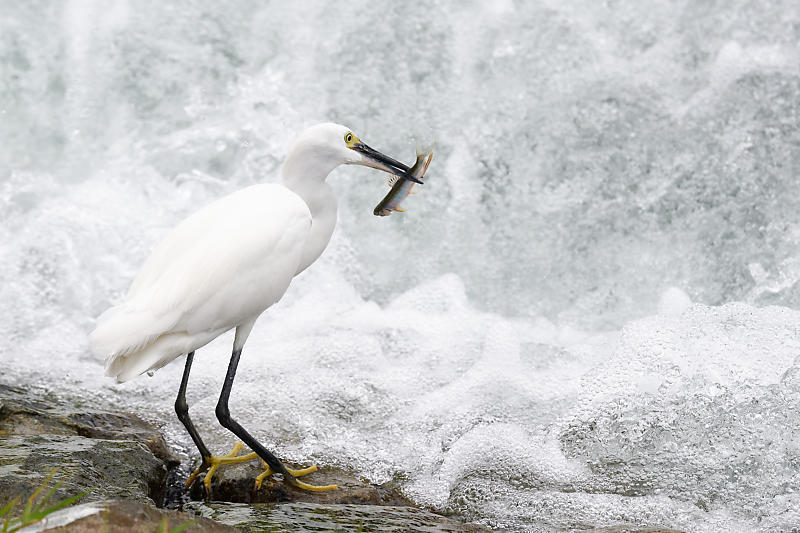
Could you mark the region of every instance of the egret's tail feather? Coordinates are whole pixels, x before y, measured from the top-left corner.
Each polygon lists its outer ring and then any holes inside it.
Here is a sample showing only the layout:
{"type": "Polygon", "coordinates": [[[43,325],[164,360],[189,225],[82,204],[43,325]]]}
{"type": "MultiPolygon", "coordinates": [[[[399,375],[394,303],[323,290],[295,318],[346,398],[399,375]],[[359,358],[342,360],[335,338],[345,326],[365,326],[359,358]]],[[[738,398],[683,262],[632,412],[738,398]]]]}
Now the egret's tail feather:
{"type": "Polygon", "coordinates": [[[121,356],[133,353],[141,350],[153,342],[157,337],[170,329],[172,325],[168,320],[163,319],[159,320],[150,312],[146,310],[137,310],[125,305],[113,307],[98,317],[96,329],[90,334],[92,350],[96,355],[105,355],[112,354],[121,356]]]}
{"type": "Polygon", "coordinates": [[[199,348],[225,330],[192,334],[185,331],[171,331],[174,324],[172,317],[155,317],[149,310],[138,310],[134,305],[124,304],[108,310],[98,318],[97,327],[90,335],[92,350],[95,354],[107,356],[105,365],[107,376],[115,377],[121,383],[150,370],[156,370],[182,354],[199,348]]]}
{"type": "Polygon", "coordinates": [[[169,332],[158,337],[139,351],[122,354],[111,354],[106,361],[106,376],[115,377],[119,383],[127,381],[149,371],[157,370],[181,355],[195,350],[203,346],[226,330],[216,330],[193,335],[186,332],[169,332]]]}
{"type": "Polygon", "coordinates": [[[125,356],[110,356],[107,360],[106,376],[115,377],[118,383],[122,383],[149,371],[154,371],[159,369],[185,352],[173,352],[158,350],[155,344],[148,347],[145,351],[125,356]]]}
{"type": "Polygon", "coordinates": [[[180,355],[180,353],[176,354],[165,353],[157,347],[158,341],[147,347],[146,349],[140,352],[136,352],[126,355],[109,355],[106,361],[106,376],[117,378],[117,382],[122,383],[140,375],[145,372],[158,369],[180,355]]]}

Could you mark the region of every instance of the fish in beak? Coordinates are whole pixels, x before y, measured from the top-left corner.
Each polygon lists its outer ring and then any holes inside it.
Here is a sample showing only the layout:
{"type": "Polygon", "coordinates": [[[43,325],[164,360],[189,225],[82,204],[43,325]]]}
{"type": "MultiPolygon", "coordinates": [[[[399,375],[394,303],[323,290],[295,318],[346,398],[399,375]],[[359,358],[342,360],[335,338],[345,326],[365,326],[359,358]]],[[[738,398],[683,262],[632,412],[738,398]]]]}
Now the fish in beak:
{"type": "Polygon", "coordinates": [[[362,157],[362,161],[355,163],[374,168],[402,177],[415,183],[422,183],[422,181],[409,173],[410,167],[370,147],[362,142],[354,134],[347,134],[352,135],[349,139],[345,138],[348,148],[360,153],[362,157]]]}

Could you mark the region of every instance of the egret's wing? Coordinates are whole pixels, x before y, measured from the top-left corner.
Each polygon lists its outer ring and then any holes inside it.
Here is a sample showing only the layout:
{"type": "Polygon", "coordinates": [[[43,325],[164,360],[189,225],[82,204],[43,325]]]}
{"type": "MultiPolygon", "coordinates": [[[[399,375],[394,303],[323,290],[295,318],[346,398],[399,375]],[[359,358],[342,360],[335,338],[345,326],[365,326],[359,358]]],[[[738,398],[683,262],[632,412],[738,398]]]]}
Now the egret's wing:
{"type": "Polygon", "coordinates": [[[138,351],[166,333],[183,332],[191,335],[214,330],[227,329],[259,313],[282,296],[297,269],[311,223],[310,211],[301,198],[284,187],[273,185],[257,185],[234,193],[200,210],[171,231],[152,253],[134,281],[124,302],[101,315],[92,338],[93,350],[105,354],[124,355],[138,351]]]}

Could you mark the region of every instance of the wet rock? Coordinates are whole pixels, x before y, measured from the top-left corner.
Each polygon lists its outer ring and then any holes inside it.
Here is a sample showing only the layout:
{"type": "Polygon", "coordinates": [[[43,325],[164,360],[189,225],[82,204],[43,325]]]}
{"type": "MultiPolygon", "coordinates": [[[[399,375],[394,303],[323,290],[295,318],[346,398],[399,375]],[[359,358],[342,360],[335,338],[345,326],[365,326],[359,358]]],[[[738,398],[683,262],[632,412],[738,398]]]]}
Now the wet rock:
{"type": "MultiPolygon", "coordinates": [[[[161,531],[165,517],[170,529],[192,520],[199,520],[189,531],[232,531],[229,526],[214,523],[211,518],[247,531],[261,530],[298,532],[328,530],[346,531],[475,532],[489,530],[459,522],[413,507],[392,484],[376,486],[337,469],[323,469],[302,478],[306,482],[319,485],[337,484],[340,490],[325,492],[310,492],[292,488],[276,474],[265,480],[260,490],[255,491],[254,478],[262,472],[258,461],[222,468],[214,477],[210,494],[206,495],[201,481],[196,482],[191,493],[195,499],[221,500],[217,502],[190,502],[185,509],[201,516],[156,508],[152,502],[163,503],[167,474],[166,463],[176,463],[159,431],[136,416],[70,405],[55,397],[0,384],[0,503],[18,496],[26,498],[38,488],[50,472],[57,468],[53,481],[61,483],[50,501],[56,501],[92,489],[80,502],[86,502],[55,513],[36,526],[36,531],[161,531]]],[[[185,479],[174,479],[173,484],[179,488],[185,479]]]]}
{"type": "Polygon", "coordinates": [[[48,516],[46,520],[37,525],[36,531],[82,533],[115,533],[168,531],[190,522],[194,523],[184,531],[202,533],[232,533],[236,531],[234,528],[208,519],[176,511],[158,509],[151,505],[130,501],[106,501],[89,503],[68,508],[48,516]]]}
{"type": "Polygon", "coordinates": [[[0,501],[7,501],[17,496],[27,497],[39,487],[49,473],[56,469],[52,484],[62,482],[52,498],[61,499],[91,489],[82,501],[115,498],[162,502],[167,471],[164,461],[172,459],[158,430],[135,416],[69,406],[55,398],[29,392],[20,388],[0,385],[0,501]]]}
{"type": "MultiPolygon", "coordinates": [[[[334,491],[312,492],[296,489],[283,482],[282,476],[274,475],[264,481],[260,490],[255,491],[254,480],[262,471],[258,461],[221,468],[213,478],[209,498],[204,502],[194,501],[187,504],[183,508],[247,531],[307,532],[314,531],[361,532],[372,531],[435,532],[442,531],[465,532],[483,532],[488,530],[479,526],[463,523],[410,506],[410,502],[404,498],[393,484],[374,485],[339,470],[325,468],[301,478],[308,483],[318,485],[336,484],[340,488],[334,491]]],[[[192,486],[192,496],[196,501],[205,497],[202,477],[192,486]]],[[[302,465],[288,465],[298,469],[302,465]]]]}
{"type": "Polygon", "coordinates": [[[12,435],[37,435],[42,434],[65,435],[76,435],[91,438],[113,440],[132,440],[142,443],[157,457],[170,464],[178,463],[178,459],[170,452],[162,435],[158,429],[135,415],[87,408],[68,404],[57,398],[50,395],[34,395],[21,388],[0,384],[0,437],[12,435]]]}
{"type": "Polygon", "coordinates": [[[91,489],[82,501],[115,498],[121,498],[161,502],[166,476],[165,464],[140,443],[129,441],[115,441],[65,435],[25,435],[0,438],[0,501],[8,501],[17,496],[28,497],[39,487],[49,473],[57,468],[52,482],[62,482],[54,496],[55,501],[91,489]]]}
{"type": "MultiPolygon", "coordinates": [[[[217,471],[212,479],[211,490],[207,499],[201,477],[193,484],[190,497],[195,500],[205,499],[237,503],[305,502],[324,504],[400,505],[411,505],[391,483],[380,485],[374,485],[339,470],[325,468],[300,478],[307,483],[318,485],[336,484],[340,489],[334,491],[314,492],[297,489],[283,482],[282,476],[274,475],[264,480],[260,490],[256,491],[254,480],[262,471],[257,461],[225,467],[217,471]]],[[[288,466],[300,468],[299,464],[288,466]]]]}
{"type": "Polygon", "coordinates": [[[352,532],[409,532],[413,533],[456,532],[484,533],[491,530],[472,524],[466,524],[423,510],[407,506],[387,506],[340,504],[321,504],[302,502],[251,505],[216,502],[191,502],[186,508],[202,516],[235,527],[241,531],[264,531],[294,533],[307,533],[323,531],[352,532]]]}

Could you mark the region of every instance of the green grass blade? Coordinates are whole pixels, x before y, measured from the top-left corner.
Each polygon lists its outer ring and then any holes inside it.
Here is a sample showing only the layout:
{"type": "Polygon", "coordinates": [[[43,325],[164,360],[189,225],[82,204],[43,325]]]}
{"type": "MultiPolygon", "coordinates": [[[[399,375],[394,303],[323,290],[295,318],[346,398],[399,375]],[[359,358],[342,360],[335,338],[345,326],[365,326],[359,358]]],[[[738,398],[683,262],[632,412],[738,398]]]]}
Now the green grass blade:
{"type": "Polygon", "coordinates": [[[41,510],[55,493],[57,489],[62,485],[62,481],[58,481],[47,494],[42,497],[41,501],[34,506],[34,511],[41,510]]]}
{"type": "Polygon", "coordinates": [[[91,488],[78,494],[64,499],[45,509],[42,509],[38,506],[31,511],[26,512],[21,516],[7,521],[1,533],[12,533],[30,525],[38,522],[49,515],[72,504],[89,493],[91,488]]]}
{"type": "Polygon", "coordinates": [[[2,528],[3,533],[5,533],[9,531],[12,523],[16,520],[11,517],[12,516],[7,516],[3,524],[3,530],[2,528]]]}
{"type": "Polygon", "coordinates": [[[21,518],[21,522],[26,522],[28,517],[30,516],[34,506],[34,502],[36,498],[44,489],[53,477],[57,471],[57,468],[54,468],[28,499],[21,518]]]}
{"type": "Polygon", "coordinates": [[[13,533],[20,530],[28,524],[23,523],[19,518],[13,518],[10,522],[6,524],[6,528],[3,531],[3,533],[13,533]]]}
{"type": "Polygon", "coordinates": [[[70,505],[78,500],[82,498],[93,489],[88,489],[76,495],[67,498],[60,501],[48,508],[40,511],[40,513],[43,517],[48,515],[65,507],[70,505]]]}
{"type": "MultiPolygon", "coordinates": [[[[3,523],[3,533],[6,533],[9,529],[10,525],[14,520],[14,518],[9,515],[5,519],[3,523]]],[[[18,497],[11,501],[14,502],[20,498],[18,497]]]]}
{"type": "Polygon", "coordinates": [[[18,501],[20,497],[18,496],[9,501],[1,510],[0,508],[0,518],[7,514],[11,511],[18,501]]]}
{"type": "Polygon", "coordinates": [[[0,519],[4,519],[0,524],[0,533],[13,533],[23,528],[40,521],[47,516],[76,502],[94,489],[86,490],[73,496],[65,498],[48,507],[45,507],[61,485],[62,481],[56,482],[54,486],[41,497],[41,501],[36,501],[52,480],[58,469],[56,468],[51,471],[28,499],[20,517],[12,517],[11,512],[22,497],[18,496],[0,508],[0,519]]]}
{"type": "Polygon", "coordinates": [[[169,532],[167,533],[180,533],[192,526],[198,521],[196,520],[191,520],[182,524],[181,524],[173,529],[169,530],[169,532]]]}

